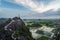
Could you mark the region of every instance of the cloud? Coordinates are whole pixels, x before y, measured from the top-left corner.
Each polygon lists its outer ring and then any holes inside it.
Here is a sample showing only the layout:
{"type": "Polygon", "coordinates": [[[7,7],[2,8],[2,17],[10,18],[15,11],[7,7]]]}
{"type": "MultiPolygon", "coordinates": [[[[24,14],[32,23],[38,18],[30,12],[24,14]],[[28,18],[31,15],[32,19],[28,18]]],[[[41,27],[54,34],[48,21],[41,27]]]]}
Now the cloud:
{"type": "Polygon", "coordinates": [[[55,12],[56,11],[53,11],[49,10],[48,12],[40,14],[35,12],[36,13],[29,11],[31,12],[27,11],[24,11],[16,9],[9,8],[5,8],[1,7],[0,9],[1,9],[0,15],[0,19],[2,17],[8,18],[12,17],[17,16],[20,14],[20,17],[23,19],[60,19],[60,11],[59,10],[55,12]]]}
{"type": "MultiPolygon", "coordinates": [[[[56,10],[60,8],[60,3],[59,3],[59,0],[53,0],[53,1],[52,0],[50,2],[47,0],[45,1],[44,0],[42,1],[40,0],[40,2],[37,1],[37,0],[36,0],[36,2],[33,1],[33,0],[10,0],[10,2],[13,2],[19,5],[21,4],[24,6],[34,11],[38,12],[39,13],[45,12],[48,11],[48,10],[53,9],[53,10],[56,10]],[[44,4],[45,2],[47,3],[48,2],[48,4],[46,5],[44,4]],[[47,1],[47,2],[46,1],[47,1]]],[[[8,1],[9,1],[9,0],[8,1]]]]}
{"type": "MultiPolygon", "coordinates": [[[[25,16],[29,17],[27,16],[35,13],[37,13],[32,11],[27,10],[29,11],[24,10],[16,9],[3,7],[0,7],[0,19],[1,17],[5,18],[9,18],[12,17],[10,18],[20,15],[21,18],[27,18],[25,16]],[[30,13],[31,13],[32,14],[30,14],[30,13]]],[[[31,17],[30,16],[30,18],[31,18],[31,17]]]]}

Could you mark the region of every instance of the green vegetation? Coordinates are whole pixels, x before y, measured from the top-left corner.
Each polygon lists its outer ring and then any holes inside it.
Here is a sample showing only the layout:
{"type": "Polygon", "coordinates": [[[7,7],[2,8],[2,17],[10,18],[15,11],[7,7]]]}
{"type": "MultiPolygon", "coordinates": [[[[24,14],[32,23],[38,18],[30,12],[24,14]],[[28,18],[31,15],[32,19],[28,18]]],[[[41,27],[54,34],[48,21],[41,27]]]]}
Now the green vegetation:
{"type": "Polygon", "coordinates": [[[4,29],[0,29],[0,32],[4,31],[4,29]]]}
{"type": "Polygon", "coordinates": [[[15,32],[15,36],[21,36],[23,33],[23,31],[21,30],[16,30],[15,32]]]}
{"type": "Polygon", "coordinates": [[[36,40],[49,40],[49,38],[44,36],[41,37],[36,40]]]}
{"type": "Polygon", "coordinates": [[[60,21],[59,23],[60,20],[40,20],[37,19],[32,21],[31,20],[29,21],[30,20],[26,21],[27,20],[24,21],[26,26],[29,27],[43,27],[41,26],[53,27],[58,24],[60,24],[60,21]]]}
{"type": "MultiPolygon", "coordinates": [[[[35,28],[36,29],[36,28],[39,28],[43,26],[51,27],[51,28],[54,28],[55,25],[60,24],[60,20],[39,20],[37,19],[37,20],[31,20],[30,21],[28,20],[27,22],[26,20],[24,21],[27,28],[32,28],[32,29],[35,28]]],[[[27,38],[28,40],[33,40],[31,33],[28,31],[29,29],[27,29],[24,27],[24,29],[20,29],[15,31],[14,37],[18,37],[18,36],[24,36],[24,37],[27,36],[27,38]],[[29,32],[29,33],[28,32],[29,32]]],[[[11,21],[11,19],[9,19],[8,21],[5,20],[4,22],[1,21],[0,24],[3,24],[3,25],[0,25],[0,27],[2,26],[3,27],[11,21]],[[7,22],[5,23],[5,21],[7,22]],[[4,23],[4,24],[3,23],[4,23]],[[5,25],[4,24],[5,24],[5,25]]],[[[43,36],[37,39],[37,40],[49,40],[49,38],[48,37],[43,36]]],[[[52,30],[53,33],[57,33],[58,31],[60,31],[60,29],[57,30],[56,29],[52,30]]],[[[2,32],[4,30],[0,28],[0,32],[2,32]]]]}
{"type": "MultiPolygon", "coordinates": [[[[59,20],[55,19],[56,20],[50,19],[52,20],[49,19],[45,20],[47,19],[37,20],[39,19],[33,20],[32,18],[33,21],[30,20],[26,21],[25,19],[25,23],[26,27],[27,27],[31,29],[36,29],[44,26],[52,28],[55,28],[56,25],[60,25],[60,18],[59,20]]],[[[49,40],[50,38],[43,36],[37,39],[38,40],[49,40]]],[[[55,35],[59,30],[60,32],[60,29],[56,30],[57,29],[53,29],[52,31],[54,34],[55,35]]]]}
{"type": "Polygon", "coordinates": [[[55,29],[51,31],[54,33],[56,33],[59,32],[55,29]]]}
{"type": "Polygon", "coordinates": [[[23,36],[27,36],[27,39],[29,40],[33,40],[32,35],[31,37],[31,33],[25,33],[26,29],[25,31],[20,29],[18,30],[16,30],[14,36],[14,37],[23,36]]]}

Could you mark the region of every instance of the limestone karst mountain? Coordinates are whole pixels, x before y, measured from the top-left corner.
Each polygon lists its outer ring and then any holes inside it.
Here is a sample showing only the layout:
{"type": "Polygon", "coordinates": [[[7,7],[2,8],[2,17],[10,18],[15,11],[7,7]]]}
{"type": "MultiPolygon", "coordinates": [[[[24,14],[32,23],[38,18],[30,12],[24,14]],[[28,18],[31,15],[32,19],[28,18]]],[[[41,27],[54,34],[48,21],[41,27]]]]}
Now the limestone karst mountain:
{"type": "Polygon", "coordinates": [[[27,28],[22,20],[22,19],[19,18],[19,17],[15,17],[9,20],[4,23],[5,24],[3,28],[1,29],[0,30],[0,40],[34,40],[32,37],[30,32],[28,28],[27,28]]]}

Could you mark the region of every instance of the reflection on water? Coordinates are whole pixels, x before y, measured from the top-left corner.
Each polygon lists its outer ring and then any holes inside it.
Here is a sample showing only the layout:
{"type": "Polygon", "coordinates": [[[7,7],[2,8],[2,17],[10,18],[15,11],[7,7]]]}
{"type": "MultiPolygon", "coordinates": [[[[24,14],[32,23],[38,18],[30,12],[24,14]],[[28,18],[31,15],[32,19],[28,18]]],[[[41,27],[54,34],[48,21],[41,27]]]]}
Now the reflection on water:
{"type": "Polygon", "coordinates": [[[35,28],[32,29],[31,27],[30,32],[32,32],[32,35],[34,39],[37,39],[43,36],[45,36],[51,38],[53,37],[54,33],[50,32],[55,28],[51,28],[44,26],[40,28],[37,28],[33,29],[35,28]],[[42,35],[42,33],[43,33],[43,34],[42,35]]]}

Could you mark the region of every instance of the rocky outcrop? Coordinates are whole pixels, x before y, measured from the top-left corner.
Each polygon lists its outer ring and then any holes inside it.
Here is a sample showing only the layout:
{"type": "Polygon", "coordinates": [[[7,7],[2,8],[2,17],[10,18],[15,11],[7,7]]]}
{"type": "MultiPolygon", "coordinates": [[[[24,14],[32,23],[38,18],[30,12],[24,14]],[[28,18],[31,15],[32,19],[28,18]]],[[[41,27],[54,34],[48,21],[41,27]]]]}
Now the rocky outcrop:
{"type": "Polygon", "coordinates": [[[12,19],[11,20],[7,25],[6,24],[2,30],[0,30],[0,40],[34,40],[31,35],[30,31],[29,30],[25,25],[23,21],[18,17],[15,17],[12,19]]]}

